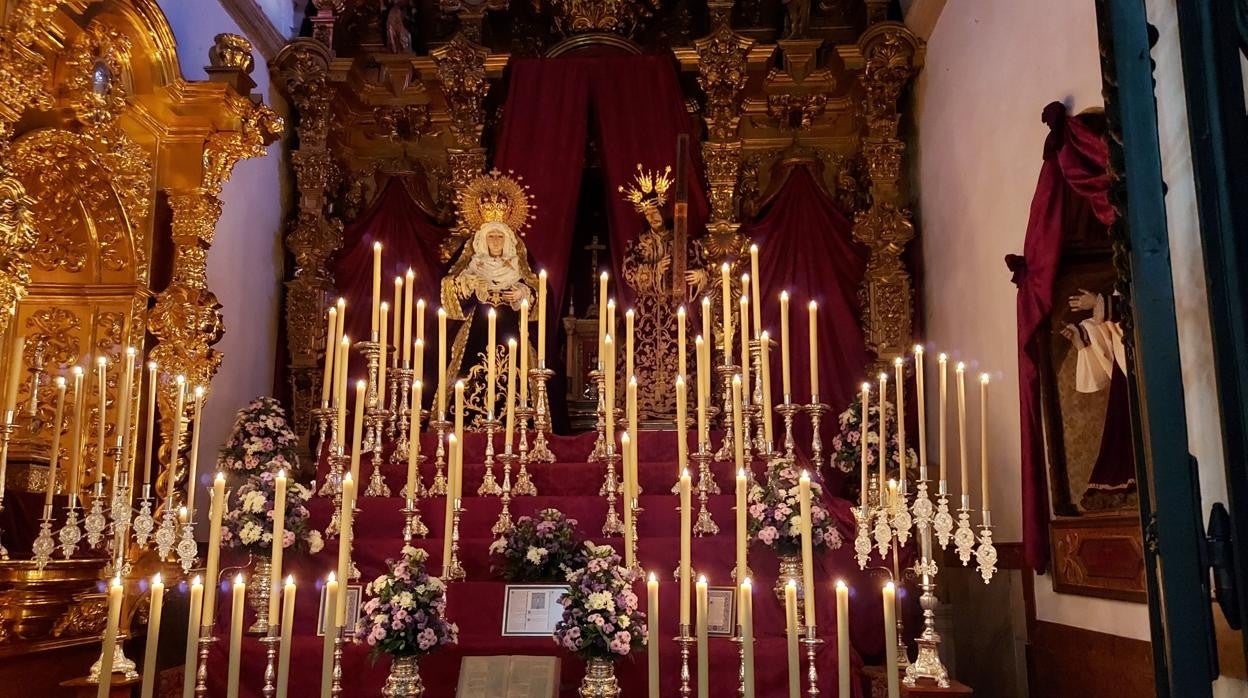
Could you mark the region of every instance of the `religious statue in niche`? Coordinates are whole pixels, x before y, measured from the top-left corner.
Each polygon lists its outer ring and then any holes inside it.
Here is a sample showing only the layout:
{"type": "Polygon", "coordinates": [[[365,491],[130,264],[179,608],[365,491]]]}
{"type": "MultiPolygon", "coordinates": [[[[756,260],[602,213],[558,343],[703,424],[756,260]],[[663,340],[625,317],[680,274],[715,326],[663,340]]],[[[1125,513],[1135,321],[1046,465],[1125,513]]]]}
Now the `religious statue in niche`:
{"type": "Polygon", "coordinates": [[[409,0],[380,0],[380,7],[384,20],[385,43],[387,50],[393,53],[410,53],[412,49],[412,40],[411,33],[408,27],[408,17],[410,10],[409,0]]]}
{"type": "Polygon", "coordinates": [[[473,231],[441,284],[441,302],[450,320],[460,322],[457,330],[447,329],[455,336],[448,359],[447,375],[442,377],[448,386],[460,379],[464,379],[466,409],[477,417],[484,418],[490,411],[487,401],[487,351],[494,351],[497,377],[494,414],[500,417],[507,378],[507,339],[518,338],[521,304],[526,300],[533,311],[529,317],[536,320],[535,304],[537,280],[527,259],[527,252],[519,233],[528,222],[530,208],[525,188],[514,178],[495,171],[472,180],[457,196],[462,227],[473,231]],[[488,336],[488,314],[495,311],[495,344],[490,348],[488,336]]]}
{"type": "Polygon", "coordinates": [[[805,38],[809,24],[811,11],[810,0],[784,0],[786,10],[784,35],[786,39],[798,39],[805,38]]]}
{"type": "MultiPolygon", "coordinates": [[[[677,344],[677,306],[680,301],[691,307],[707,288],[710,277],[701,245],[694,241],[680,241],[686,248],[684,278],[674,279],[674,236],[661,211],[673,183],[668,166],[663,172],[647,172],[638,163],[633,185],[618,189],[645,219],[644,228],[637,238],[629,243],[625,252],[622,275],[633,296],[635,319],[635,367],[638,383],[638,414],[643,419],[670,419],[674,417],[674,405],[670,397],[678,371],[677,344]],[[685,293],[673,293],[673,284],[684,286],[685,293]]],[[[695,313],[691,313],[686,347],[691,347],[696,331],[692,329],[695,313]]],[[[621,372],[621,379],[626,382],[628,378],[621,372]]]]}
{"type": "Polygon", "coordinates": [[[1099,446],[1086,487],[1080,502],[1085,511],[1120,507],[1126,503],[1127,496],[1136,490],[1133,435],[1131,427],[1123,334],[1119,321],[1119,295],[1096,293],[1080,287],[1067,301],[1071,320],[1061,329],[1061,335],[1069,341],[1076,353],[1075,390],[1085,394],[1105,393],[1106,399],[1105,413],[1099,446]]]}

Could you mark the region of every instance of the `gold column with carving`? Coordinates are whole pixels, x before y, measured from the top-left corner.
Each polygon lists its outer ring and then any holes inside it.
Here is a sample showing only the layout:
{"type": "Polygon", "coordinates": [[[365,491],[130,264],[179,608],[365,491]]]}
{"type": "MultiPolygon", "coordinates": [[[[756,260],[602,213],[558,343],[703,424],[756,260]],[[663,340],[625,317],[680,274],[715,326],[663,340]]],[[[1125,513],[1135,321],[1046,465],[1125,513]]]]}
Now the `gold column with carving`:
{"type": "MultiPolygon", "coordinates": [[[[450,126],[455,145],[447,148],[447,156],[455,189],[459,191],[485,170],[486,152],[480,144],[485,119],[484,102],[490,87],[486,72],[489,50],[474,42],[465,33],[459,32],[446,44],[432,52],[438,78],[451,120],[450,126]]],[[[440,255],[444,262],[449,260],[462,243],[469,231],[457,229],[441,244],[440,255]]]]}
{"type": "Polygon", "coordinates": [[[921,43],[904,25],[894,22],[878,22],[864,33],[857,43],[865,62],[860,79],[865,94],[864,109],[866,132],[861,143],[871,185],[871,207],[855,216],[853,235],[870,249],[866,275],[863,323],[868,348],[876,354],[879,363],[904,353],[912,337],[912,282],[901,255],[916,234],[901,188],[901,167],[905,144],[898,135],[898,96],[917,71],[922,55],[921,43]]]}
{"type": "Polygon", "coordinates": [[[735,33],[730,26],[727,13],[720,13],[721,20],[709,35],[694,42],[698,58],[698,83],[706,96],[705,120],[709,137],[702,147],[709,190],[710,213],[705,244],[707,259],[717,265],[723,261],[731,262],[743,257],[748,241],[738,234],[740,225],[736,197],[742,157],[742,143],[738,134],[741,94],[748,78],[748,58],[755,41],[735,33]]]}

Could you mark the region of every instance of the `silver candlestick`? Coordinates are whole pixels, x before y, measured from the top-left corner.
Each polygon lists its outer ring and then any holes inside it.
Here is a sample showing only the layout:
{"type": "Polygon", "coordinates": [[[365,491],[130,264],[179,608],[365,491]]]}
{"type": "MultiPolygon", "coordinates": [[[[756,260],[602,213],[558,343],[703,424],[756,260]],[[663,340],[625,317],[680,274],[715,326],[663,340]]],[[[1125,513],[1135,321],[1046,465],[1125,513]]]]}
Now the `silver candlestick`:
{"type": "Polygon", "coordinates": [[[207,661],[211,646],[216,640],[212,633],[213,629],[211,624],[201,625],[198,643],[197,661],[195,671],[196,678],[195,687],[195,698],[207,698],[207,661]]]}
{"type": "Polygon", "coordinates": [[[365,497],[389,497],[391,492],[382,475],[384,427],[390,414],[389,410],[378,407],[370,410],[368,416],[371,423],[370,429],[374,436],[372,443],[372,466],[368,485],[364,492],[365,497]]]}
{"type": "Polygon", "coordinates": [[[935,592],[935,578],[938,572],[938,567],[932,558],[931,531],[927,529],[919,529],[920,558],[913,567],[921,588],[920,605],[923,616],[923,630],[916,640],[918,650],[915,660],[906,667],[903,682],[908,686],[915,686],[919,679],[930,679],[942,688],[949,688],[948,672],[939,656],[940,636],[935,628],[935,609],[938,602],[935,592]]]}
{"type": "Polygon", "coordinates": [[[785,402],[775,407],[776,410],[782,417],[784,425],[784,443],[785,457],[791,460],[795,458],[795,440],[793,432],[794,422],[796,414],[802,410],[802,406],[797,405],[791,402],[790,397],[786,394],[785,402]]]}
{"type": "Polygon", "coordinates": [[[698,536],[715,535],[719,534],[719,527],[713,520],[707,504],[710,495],[719,493],[719,488],[714,479],[710,466],[713,457],[709,450],[709,444],[701,444],[697,452],[691,455],[697,466],[698,476],[697,488],[699,503],[699,510],[692,530],[693,534],[698,536]]]}
{"type": "Polygon", "coordinates": [[[604,460],[606,464],[606,473],[602,490],[607,499],[608,507],[602,530],[602,536],[623,535],[623,525],[616,510],[616,498],[619,487],[616,470],[616,465],[620,460],[620,456],[615,453],[613,447],[608,444],[604,460]]]}
{"type": "Polygon", "coordinates": [[[831,409],[827,404],[820,402],[818,395],[813,395],[811,404],[804,405],[804,409],[810,416],[812,430],[811,447],[811,458],[814,471],[818,472],[823,462],[823,450],[821,432],[821,425],[824,415],[831,409]]]}
{"type": "Polygon", "coordinates": [[[819,696],[816,656],[818,648],[823,642],[817,635],[817,626],[812,623],[806,626],[806,636],[800,640],[806,649],[807,661],[807,678],[808,688],[806,692],[808,696],[819,696]]]}
{"type": "Polygon", "coordinates": [[[735,460],[735,456],[733,420],[732,379],[741,370],[735,365],[721,365],[716,367],[716,372],[720,379],[721,385],[721,398],[724,406],[722,411],[724,436],[719,450],[715,452],[714,457],[715,462],[731,462],[735,460]]]}
{"type": "Polygon", "coordinates": [[[500,515],[490,531],[495,535],[502,535],[512,531],[513,523],[510,508],[512,486],[511,479],[511,463],[517,458],[512,454],[510,442],[499,457],[503,465],[503,480],[500,492],[500,515]]]}
{"type": "Polygon", "coordinates": [[[681,662],[680,669],[680,682],[679,695],[683,698],[687,698],[692,695],[690,665],[689,667],[690,648],[695,639],[690,636],[691,627],[687,624],[680,624],[678,637],[674,638],[679,645],[681,662]]]}
{"type": "Polygon", "coordinates": [[[277,652],[280,645],[280,637],[270,635],[259,639],[265,645],[266,663],[264,674],[264,685],[262,691],[263,698],[273,698],[276,693],[276,688],[275,683],[276,679],[275,662],[277,652]]]}
{"type": "Polygon", "coordinates": [[[968,564],[974,552],[976,538],[970,523],[970,496],[963,494],[962,499],[962,505],[958,512],[957,528],[954,534],[954,545],[960,560],[964,566],[968,564]]]}
{"type": "Polygon", "coordinates": [[[147,543],[155,528],[155,522],[151,510],[152,501],[150,495],[150,486],[146,484],[143,487],[143,493],[140,499],[140,508],[132,524],[136,546],[141,550],[146,548],[147,543]]]}
{"type": "Polygon", "coordinates": [[[933,517],[932,525],[938,544],[941,549],[947,548],[952,536],[954,522],[948,504],[947,481],[941,479],[938,489],[936,512],[933,517]]]}
{"type": "Polygon", "coordinates": [[[56,544],[52,536],[51,527],[52,505],[46,505],[41,520],[39,534],[32,544],[32,557],[38,570],[42,571],[51,560],[51,555],[55,550],[56,544]]]}
{"type": "Polygon", "coordinates": [[[590,462],[597,462],[602,460],[606,453],[606,438],[605,373],[601,366],[590,372],[590,381],[595,385],[596,407],[596,415],[595,428],[596,434],[594,446],[586,461],[590,462]]]}

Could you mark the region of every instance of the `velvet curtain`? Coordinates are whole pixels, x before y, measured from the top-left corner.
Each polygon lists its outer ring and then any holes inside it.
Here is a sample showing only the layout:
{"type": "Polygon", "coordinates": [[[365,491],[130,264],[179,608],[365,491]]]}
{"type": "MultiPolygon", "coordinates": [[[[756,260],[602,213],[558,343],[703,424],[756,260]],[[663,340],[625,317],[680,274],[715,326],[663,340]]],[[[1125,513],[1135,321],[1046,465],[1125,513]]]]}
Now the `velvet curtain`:
{"type": "Polygon", "coordinates": [[[1039,367],[1040,344],[1045,335],[1041,331],[1052,309],[1054,282],[1060,260],[1066,220],[1072,220],[1078,207],[1088,207],[1099,222],[1109,226],[1117,217],[1108,199],[1107,146],[1092,117],[1070,116],[1059,101],[1045,106],[1041,120],[1051,128],[1043,149],[1044,160],[1031,206],[1022,256],[1010,255],[1005,259],[1017,288],[1018,359],[1021,419],[1023,527],[1026,560],[1036,571],[1046,570],[1049,558],[1048,532],[1049,504],[1042,418],[1039,367]]]}

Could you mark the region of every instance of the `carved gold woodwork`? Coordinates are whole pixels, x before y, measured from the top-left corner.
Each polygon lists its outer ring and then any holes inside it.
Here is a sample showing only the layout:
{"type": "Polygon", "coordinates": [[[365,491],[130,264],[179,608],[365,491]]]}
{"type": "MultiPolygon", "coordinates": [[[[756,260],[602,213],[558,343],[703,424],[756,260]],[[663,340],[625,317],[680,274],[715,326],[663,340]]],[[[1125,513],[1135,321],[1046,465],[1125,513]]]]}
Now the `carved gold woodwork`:
{"type": "Polygon", "coordinates": [[[705,118],[711,140],[729,140],[736,137],[736,130],[740,117],[739,98],[748,76],[748,54],[756,42],[745,37],[735,34],[726,22],[716,27],[711,34],[695,42],[699,63],[698,83],[706,96],[705,118]]]}
{"type": "Polygon", "coordinates": [[[37,232],[34,224],[33,199],[28,196],[20,180],[7,174],[0,178],[0,249],[6,250],[6,254],[0,257],[0,334],[6,330],[13,310],[24,295],[29,284],[31,260],[29,256],[37,241],[37,232]]]}
{"type": "Polygon", "coordinates": [[[903,143],[898,137],[898,97],[915,73],[922,58],[922,44],[903,24],[881,21],[863,33],[859,45],[865,64],[860,79],[865,94],[864,109],[866,128],[862,149],[871,185],[871,206],[854,217],[854,237],[870,249],[863,291],[864,309],[863,323],[868,345],[881,363],[905,352],[912,336],[913,291],[910,276],[900,255],[915,235],[910,212],[906,206],[900,189],[903,143]]]}
{"type": "Polygon", "coordinates": [[[447,103],[451,119],[450,127],[457,145],[462,148],[474,148],[480,145],[480,138],[484,124],[483,103],[490,88],[485,69],[488,50],[468,39],[464,34],[460,32],[448,43],[432,52],[437,76],[447,103]]]}
{"type": "MultiPolygon", "coordinates": [[[[645,20],[652,16],[653,10],[650,3],[643,0],[546,0],[544,4],[546,9],[553,17],[556,29],[565,36],[588,32],[611,32],[630,37],[645,20]]],[[[659,0],[653,0],[655,6],[659,5],[659,0]]]]}

